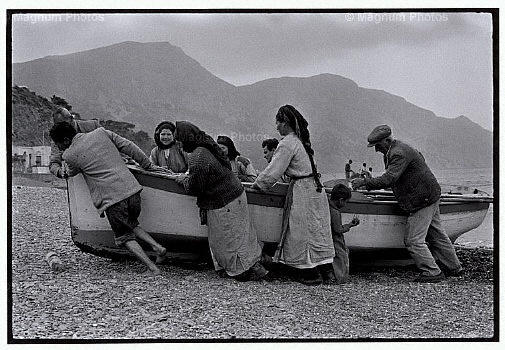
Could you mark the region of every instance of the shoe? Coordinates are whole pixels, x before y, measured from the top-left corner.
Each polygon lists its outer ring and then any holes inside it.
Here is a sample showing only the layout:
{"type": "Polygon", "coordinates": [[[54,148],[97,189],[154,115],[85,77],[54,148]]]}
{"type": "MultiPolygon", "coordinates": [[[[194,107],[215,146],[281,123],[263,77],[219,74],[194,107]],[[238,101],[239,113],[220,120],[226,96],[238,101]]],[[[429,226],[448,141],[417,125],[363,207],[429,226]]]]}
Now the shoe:
{"type": "Polygon", "coordinates": [[[217,273],[218,277],[223,278],[227,278],[228,276],[228,275],[224,269],[220,269],[222,270],[216,270],[216,275],[217,273]]]}
{"type": "Polygon", "coordinates": [[[249,269],[249,273],[248,280],[253,281],[258,281],[262,279],[267,275],[269,271],[259,262],[257,262],[249,269]]]}
{"type": "Polygon", "coordinates": [[[258,281],[262,279],[268,274],[268,270],[267,270],[262,266],[260,262],[256,262],[253,266],[244,272],[238,275],[232,277],[236,279],[236,280],[240,282],[253,281],[258,281]]]}
{"type": "Polygon", "coordinates": [[[316,268],[311,268],[309,269],[302,269],[299,273],[298,282],[302,283],[303,284],[312,286],[315,285],[319,285],[323,283],[323,279],[318,269],[316,268]]]}
{"type": "Polygon", "coordinates": [[[446,271],[445,275],[448,277],[462,277],[464,273],[464,269],[462,268],[461,268],[457,270],[450,270],[446,271]]]}
{"type": "Polygon", "coordinates": [[[317,267],[322,278],[324,284],[335,284],[336,282],[336,276],[334,271],[333,266],[330,262],[329,264],[320,265],[317,267]]]}
{"type": "Polygon", "coordinates": [[[446,278],[443,272],[440,272],[438,275],[432,276],[420,274],[419,276],[414,279],[414,282],[429,283],[435,283],[443,281],[446,278]]]}
{"type": "Polygon", "coordinates": [[[263,265],[266,269],[270,270],[272,267],[274,263],[273,262],[272,257],[264,253],[262,253],[260,261],[261,265],[263,265]]]}

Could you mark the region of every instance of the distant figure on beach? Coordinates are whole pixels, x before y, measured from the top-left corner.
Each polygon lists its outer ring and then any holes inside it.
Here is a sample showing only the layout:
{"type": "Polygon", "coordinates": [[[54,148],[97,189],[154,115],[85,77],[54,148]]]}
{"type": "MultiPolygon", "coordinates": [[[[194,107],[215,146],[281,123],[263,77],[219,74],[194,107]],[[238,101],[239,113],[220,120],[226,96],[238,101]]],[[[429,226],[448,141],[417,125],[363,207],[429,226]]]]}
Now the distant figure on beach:
{"type": "Polygon", "coordinates": [[[257,176],[257,172],[249,159],[240,155],[235,146],[233,141],[229,137],[225,136],[218,136],[217,142],[225,154],[228,158],[230,162],[233,173],[238,177],[240,181],[249,182],[254,182],[257,176]]]}
{"type": "Polygon", "coordinates": [[[351,169],[352,161],[350,158],[349,160],[345,165],[345,175],[347,180],[352,179],[350,178],[354,175],[354,171],[351,169]]]}
{"type": "Polygon", "coordinates": [[[369,167],[368,171],[369,173],[369,174],[370,179],[373,175],[373,171],[372,167],[369,167]]]}
{"type": "Polygon", "coordinates": [[[445,275],[435,261],[435,256],[446,270],[448,275],[461,275],[462,267],[458,259],[454,248],[441,223],[439,206],[441,193],[441,188],[419,151],[401,141],[393,139],[390,126],[380,125],[373,129],[368,138],[368,147],[375,147],[375,151],[384,154],[385,173],[379,177],[367,179],[357,178],[352,180],[353,190],[364,186],[367,190],[382,189],[391,187],[400,207],[409,213],[407,221],[407,232],[404,241],[407,249],[421,273],[414,281],[421,282],[438,282],[445,279],[445,275]]]}
{"type": "Polygon", "coordinates": [[[262,145],[264,157],[268,164],[270,162],[277,147],[279,143],[279,142],[276,138],[272,138],[270,139],[266,139],[262,141],[262,145]]]}
{"type": "Polygon", "coordinates": [[[360,174],[364,174],[362,173],[367,172],[366,163],[363,163],[361,168],[360,170],[360,174]]]}
{"type": "Polygon", "coordinates": [[[363,165],[360,171],[360,177],[365,178],[369,178],[371,177],[371,173],[367,170],[366,165],[366,163],[363,163],[363,165]]]}
{"type": "Polygon", "coordinates": [[[370,178],[371,176],[370,172],[368,171],[366,167],[366,163],[363,163],[359,173],[359,177],[364,178],[370,178]]]}
{"type": "Polygon", "coordinates": [[[311,146],[308,122],[292,105],[286,105],[279,108],[275,118],[277,129],[282,138],[269,164],[258,176],[252,187],[266,192],[285,174],[290,177],[290,181],[284,207],[281,238],[273,260],[297,269],[299,282],[308,285],[317,285],[334,278],[333,265],[334,250],[332,241],[328,199],[319,178],[316,165],[313,159],[314,152],[311,146]]]}
{"type": "Polygon", "coordinates": [[[264,279],[268,272],[261,263],[262,250],[257,238],[256,232],[250,220],[246,194],[242,185],[238,178],[232,171],[231,165],[229,160],[220,147],[210,136],[191,123],[179,120],[176,124],[176,139],[182,143],[185,151],[189,153],[188,161],[189,169],[189,174],[179,176],[176,181],[189,193],[197,196],[197,205],[200,209],[201,223],[208,225],[208,241],[216,272],[224,277],[223,269],[227,275],[241,281],[264,279]]]}
{"type": "MultiPolygon", "coordinates": [[[[64,107],[58,107],[52,115],[53,120],[53,124],[64,122],[68,123],[74,128],[77,133],[84,133],[92,131],[100,127],[100,124],[98,120],[83,120],[75,119],[73,115],[64,107]]],[[[62,165],[62,153],[54,143],[52,145],[50,160],[49,165],[49,169],[52,174],[59,178],[65,178],[65,169],[62,165]]]]}
{"type": "Polygon", "coordinates": [[[337,184],[332,189],[329,201],[330,206],[331,226],[332,235],[335,252],[335,256],[333,260],[333,265],[335,273],[335,282],[339,284],[347,282],[349,277],[349,250],[345,242],[344,233],[348,232],[353,227],[357,226],[360,222],[358,218],[354,217],[351,222],[342,225],[341,210],[344,207],[351,197],[351,190],[346,186],[342,184],[337,184]]]}
{"type": "Polygon", "coordinates": [[[175,125],[171,122],[167,121],[163,121],[155,127],[154,138],[156,145],[151,151],[150,155],[150,159],[153,164],[169,170],[175,173],[182,173],[186,172],[188,168],[187,161],[188,157],[187,153],[183,151],[182,143],[176,141],[173,134],[175,131],[175,125]]]}
{"type": "Polygon", "coordinates": [[[137,241],[139,239],[149,244],[159,259],[163,259],[167,250],[141,228],[137,220],[141,210],[141,201],[140,192],[142,188],[125,164],[119,152],[121,152],[130,156],[146,170],[157,170],[162,168],[154,166],[140,148],[130,141],[116,134],[101,127],[88,133],[77,133],[73,126],[65,122],[54,124],[50,131],[50,136],[58,147],[63,152],[62,157],[68,167],[68,176],[73,176],[82,173],[90,192],[93,203],[101,216],[105,213],[115,236],[115,242],[117,246],[124,246],[149,268],[151,274],[157,275],[161,272],[156,265],[151,261],[137,241]]]}

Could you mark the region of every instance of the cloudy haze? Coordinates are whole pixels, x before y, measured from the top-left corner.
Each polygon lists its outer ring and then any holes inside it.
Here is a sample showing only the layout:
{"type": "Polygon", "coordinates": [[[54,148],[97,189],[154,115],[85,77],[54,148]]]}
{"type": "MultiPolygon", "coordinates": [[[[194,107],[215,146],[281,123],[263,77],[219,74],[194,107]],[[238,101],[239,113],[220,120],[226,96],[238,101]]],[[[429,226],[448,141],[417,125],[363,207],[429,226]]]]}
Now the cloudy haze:
{"type": "Polygon", "coordinates": [[[285,76],[308,76],[324,73],[338,74],[351,79],[363,87],[379,89],[398,95],[419,106],[431,110],[439,116],[453,118],[463,114],[487,129],[492,130],[492,27],[491,14],[467,13],[332,13],[267,13],[145,14],[87,14],[83,16],[17,15],[12,21],[12,62],[23,62],[51,55],[67,54],[126,41],[152,42],[167,41],[179,47],[213,74],[234,85],[250,84],[264,79],[285,76]]]}

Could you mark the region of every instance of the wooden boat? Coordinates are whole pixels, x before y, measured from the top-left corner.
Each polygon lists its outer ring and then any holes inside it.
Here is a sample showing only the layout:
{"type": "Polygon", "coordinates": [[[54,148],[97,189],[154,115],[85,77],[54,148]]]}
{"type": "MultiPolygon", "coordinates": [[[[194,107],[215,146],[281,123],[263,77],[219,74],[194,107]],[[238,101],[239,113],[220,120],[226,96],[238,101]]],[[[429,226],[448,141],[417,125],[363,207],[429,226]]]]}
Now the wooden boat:
{"type": "MultiPolygon", "coordinates": [[[[201,254],[208,255],[207,234],[207,227],[200,224],[199,211],[196,205],[196,197],[187,195],[175,181],[176,175],[148,172],[134,166],[128,166],[144,189],[141,193],[142,209],[139,219],[140,225],[171,252],[201,254]]],[[[353,191],[351,199],[342,212],[343,222],[348,222],[357,214],[361,224],[346,235],[346,242],[352,252],[368,251],[385,252],[391,257],[391,252],[406,253],[403,242],[407,214],[400,209],[391,192],[385,191],[353,191]]],[[[81,250],[97,255],[107,257],[129,254],[127,250],[116,247],[113,240],[113,234],[106,218],[101,218],[92,203],[89,191],[81,174],[68,179],[68,198],[72,239],[81,250]]],[[[462,187],[457,190],[459,194],[447,193],[442,196],[440,210],[445,229],[453,242],[461,235],[479,226],[483,221],[493,198],[480,191],[464,194],[468,189],[462,187]]],[[[273,247],[280,237],[282,217],[282,209],[287,188],[287,184],[277,184],[267,193],[252,189],[248,183],[244,183],[246,190],[250,215],[258,234],[258,239],[273,247]]],[[[328,194],[335,181],[324,184],[328,194]]]]}

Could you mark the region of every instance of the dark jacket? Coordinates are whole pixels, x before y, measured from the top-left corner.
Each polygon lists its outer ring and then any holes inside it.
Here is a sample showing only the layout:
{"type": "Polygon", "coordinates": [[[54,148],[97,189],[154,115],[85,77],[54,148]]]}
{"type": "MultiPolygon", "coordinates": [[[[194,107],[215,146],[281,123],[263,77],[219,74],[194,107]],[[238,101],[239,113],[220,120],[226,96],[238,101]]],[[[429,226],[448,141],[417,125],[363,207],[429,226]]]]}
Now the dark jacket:
{"type": "Polygon", "coordinates": [[[424,158],[421,153],[412,147],[398,140],[394,140],[389,151],[384,157],[386,172],[378,178],[364,179],[367,190],[380,189],[391,187],[398,201],[399,206],[404,210],[411,213],[433,204],[440,199],[441,189],[434,175],[427,165],[424,158]]]}

